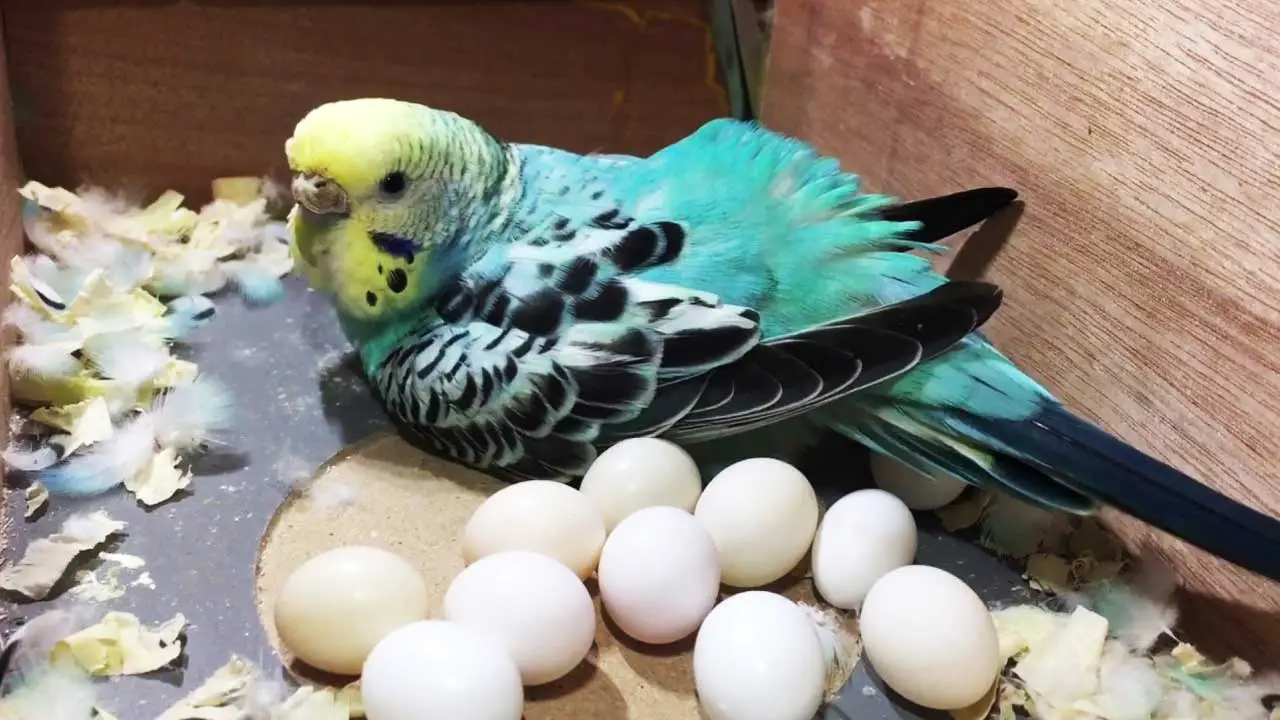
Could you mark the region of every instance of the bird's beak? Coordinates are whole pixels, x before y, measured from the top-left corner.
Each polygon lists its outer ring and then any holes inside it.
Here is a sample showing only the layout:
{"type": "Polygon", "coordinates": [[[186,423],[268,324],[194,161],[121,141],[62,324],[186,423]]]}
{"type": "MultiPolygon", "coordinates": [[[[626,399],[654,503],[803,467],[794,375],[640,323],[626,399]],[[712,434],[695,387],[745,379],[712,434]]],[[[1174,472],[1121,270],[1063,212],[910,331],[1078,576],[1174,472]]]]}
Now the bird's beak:
{"type": "Polygon", "coordinates": [[[349,211],[349,199],[345,190],[334,181],[321,176],[303,173],[294,176],[291,186],[292,194],[296,203],[306,210],[317,215],[328,216],[346,216],[349,211]]]}

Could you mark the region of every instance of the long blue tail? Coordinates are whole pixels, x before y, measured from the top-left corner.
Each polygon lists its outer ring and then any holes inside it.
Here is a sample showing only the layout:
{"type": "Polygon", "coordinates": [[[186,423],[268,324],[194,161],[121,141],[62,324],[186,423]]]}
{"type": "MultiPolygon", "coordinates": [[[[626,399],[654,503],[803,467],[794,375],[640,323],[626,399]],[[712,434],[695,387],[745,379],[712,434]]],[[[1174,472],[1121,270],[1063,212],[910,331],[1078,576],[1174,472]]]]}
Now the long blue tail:
{"type": "Polygon", "coordinates": [[[958,420],[1001,445],[996,449],[1032,467],[1077,492],[1117,508],[1145,522],[1239,566],[1280,582],[1280,520],[1236,501],[1136,449],[1054,403],[1027,420],[999,420],[965,414],[958,420]]]}

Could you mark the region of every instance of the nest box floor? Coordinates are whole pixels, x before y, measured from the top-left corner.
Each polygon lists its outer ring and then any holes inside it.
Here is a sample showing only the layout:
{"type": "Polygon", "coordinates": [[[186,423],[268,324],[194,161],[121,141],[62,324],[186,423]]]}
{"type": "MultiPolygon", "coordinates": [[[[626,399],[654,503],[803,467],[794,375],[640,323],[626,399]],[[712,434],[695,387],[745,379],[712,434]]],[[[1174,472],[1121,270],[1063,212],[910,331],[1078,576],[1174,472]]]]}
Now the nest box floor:
{"type": "MultiPolygon", "coordinates": [[[[218,297],[219,316],[202,334],[193,353],[202,370],[229,383],[241,405],[238,429],[224,446],[198,460],[189,492],[148,511],[123,490],[81,503],[59,499],[44,516],[17,526],[19,552],[28,539],[52,533],[70,513],[97,508],[128,524],[127,534],[110,549],[143,557],[155,587],[135,586],[102,608],[133,612],[145,623],[158,623],[181,611],[189,621],[186,649],[179,667],[144,676],[122,678],[103,684],[101,702],[124,720],[152,720],[236,654],[263,665],[270,672],[289,675],[274,645],[269,613],[259,611],[290,570],[307,557],[340,544],[380,540],[416,563],[439,593],[462,566],[455,537],[472,510],[498,487],[496,481],[428,457],[395,438],[348,356],[349,350],[324,299],[290,276],[286,300],[265,308],[245,307],[236,296],[218,297]],[[292,483],[320,472],[318,483],[344,482],[353,486],[353,503],[330,511],[289,497],[292,483]]],[[[559,683],[532,691],[527,719],[576,716],[632,720],[697,718],[687,651],[656,655],[628,646],[603,626],[597,636],[596,668],[583,668],[559,683]]],[[[1019,575],[977,547],[941,531],[929,514],[916,514],[921,530],[917,561],[942,567],[962,578],[988,602],[1028,599],[1019,575]]],[[[949,717],[914,708],[892,696],[861,661],[838,697],[825,711],[825,719],[883,720],[949,717]]],[[[831,450],[818,453],[813,467],[804,466],[826,502],[867,484],[865,461],[831,450]]],[[[811,583],[800,578],[780,590],[796,599],[812,599],[811,583]]],[[[10,493],[11,517],[21,518],[22,493],[10,493]]],[[[47,609],[50,603],[17,606],[18,617],[47,609]]]]}

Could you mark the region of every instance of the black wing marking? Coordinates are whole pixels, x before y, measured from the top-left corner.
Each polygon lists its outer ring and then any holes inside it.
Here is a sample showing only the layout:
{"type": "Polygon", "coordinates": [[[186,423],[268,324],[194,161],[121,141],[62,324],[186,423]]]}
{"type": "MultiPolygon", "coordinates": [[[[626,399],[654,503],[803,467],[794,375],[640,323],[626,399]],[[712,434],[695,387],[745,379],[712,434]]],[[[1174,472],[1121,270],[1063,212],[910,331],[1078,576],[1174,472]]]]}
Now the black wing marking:
{"type": "Polygon", "coordinates": [[[577,322],[619,322],[634,313],[636,301],[628,286],[628,275],[672,262],[683,249],[686,235],[684,227],[674,222],[639,223],[613,209],[597,214],[581,227],[552,225],[551,232],[563,232],[564,240],[555,244],[519,243],[494,250],[489,258],[465,272],[439,296],[435,310],[446,323],[463,323],[475,319],[500,327],[509,327],[540,336],[553,336],[577,322]]]}
{"type": "Polygon", "coordinates": [[[760,341],[759,315],[749,309],[724,305],[715,296],[637,279],[630,274],[674,259],[683,245],[683,227],[665,222],[642,225],[613,212],[598,215],[580,235],[558,248],[517,244],[509,248],[501,263],[482,262],[439,299],[440,314],[393,349],[376,371],[375,386],[390,416],[439,455],[512,479],[571,479],[583,473],[596,456],[595,444],[604,428],[624,427],[646,412],[644,423],[657,430],[679,419],[695,403],[710,370],[736,361],[760,341]]]}
{"type": "Polygon", "coordinates": [[[983,324],[999,307],[1001,296],[998,287],[984,282],[954,281],[913,299],[759,345],[736,363],[714,370],[707,387],[729,385],[731,398],[752,398],[741,402],[720,402],[723,392],[711,398],[716,402],[708,408],[695,405],[683,419],[669,425],[663,436],[676,442],[697,442],[728,436],[791,418],[900,375],[943,352],[983,324]],[[755,388],[782,385],[795,377],[796,364],[802,365],[820,378],[821,388],[817,393],[797,393],[801,399],[755,388]],[[764,358],[773,352],[787,357],[789,362],[764,358]]]}
{"type": "Polygon", "coordinates": [[[916,298],[760,344],[760,316],[752,309],[725,305],[714,295],[641,280],[633,274],[673,261],[684,247],[684,227],[668,222],[642,224],[609,210],[554,242],[524,242],[505,247],[499,257],[487,256],[439,298],[439,315],[395,348],[376,372],[375,385],[391,417],[438,453],[505,478],[571,480],[584,474],[600,448],[627,437],[658,435],[680,442],[696,442],[734,434],[799,415],[899,375],[947,349],[985,322],[1001,303],[998,288],[982,282],[954,281],[916,298]]]}

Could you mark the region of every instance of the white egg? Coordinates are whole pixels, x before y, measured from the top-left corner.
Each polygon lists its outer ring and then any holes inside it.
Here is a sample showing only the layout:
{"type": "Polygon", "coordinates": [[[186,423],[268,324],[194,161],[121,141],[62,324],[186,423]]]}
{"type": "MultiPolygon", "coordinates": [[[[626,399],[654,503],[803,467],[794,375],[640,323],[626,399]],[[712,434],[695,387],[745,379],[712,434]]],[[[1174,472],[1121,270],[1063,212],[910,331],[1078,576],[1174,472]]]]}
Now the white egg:
{"type": "Polygon", "coordinates": [[[596,618],[593,601],[581,580],[563,564],[544,555],[526,551],[508,551],[486,556],[463,570],[452,582],[444,597],[444,618],[490,632],[501,641],[515,662],[525,685],[537,685],[553,681],[570,672],[586,657],[594,641],[596,618]]]}
{"type": "Polygon", "coordinates": [[[597,574],[602,602],[610,617],[625,634],[644,643],[667,644],[691,635],[714,606],[720,589],[720,571],[716,548],[710,536],[693,515],[682,509],[671,507],[651,507],[636,511],[621,522],[609,536],[603,548],[597,574]]]}
{"type": "Polygon", "coordinates": [[[748,591],[731,596],[715,607],[703,622],[697,634],[693,656],[694,681],[700,704],[710,720],[812,720],[821,705],[825,694],[827,668],[823,647],[812,619],[800,606],[783,596],[763,591],[748,591]]]}
{"type": "Polygon", "coordinates": [[[601,511],[607,530],[612,531],[625,517],[642,508],[657,506],[671,506],[692,512],[702,490],[701,478],[697,465],[689,454],[675,443],[657,438],[630,438],[615,444],[599,455],[581,480],[580,491],[593,501],[601,511]]]}
{"type": "Polygon", "coordinates": [[[469,564],[494,553],[513,550],[537,552],[562,562],[585,580],[594,570],[607,533],[599,509],[584,494],[562,483],[550,481],[527,481],[509,485],[491,496],[476,510],[464,529],[462,545],[464,561],[469,564]]]}
{"type": "Polygon", "coordinates": [[[981,699],[994,683],[1002,665],[995,625],[985,604],[974,591],[956,576],[935,567],[912,564],[889,572],[876,583],[866,597],[859,618],[859,623],[865,655],[884,682],[901,696],[921,706],[942,710],[950,710],[965,707],[981,699]]]}
{"type": "Polygon", "coordinates": [[[420,572],[407,561],[389,550],[366,546],[347,546],[328,551],[307,560],[287,577],[274,602],[274,623],[281,642],[296,657],[314,668],[341,675],[358,675],[366,656],[379,641],[394,629],[426,617],[429,610],[428,588],[420,572]]]}
{"type": "Polygon", "coordinates": [[[963,482],[949,475],[940,473],[925,474],[889,456],[873,451],[870,458],[870,469],[874,482],[882,489],[895,495],[913,510],[933,510],[946,506],[957,498],[968,486],[963,482]]]}
{"type": "Polygon", "coordinates": [[[821,520],[812,546],[811,567],[816,589],[821,598],[832,606],[846,610],[854,610],[858,608],[875,582],[891,570],[910,564],[914,559],[917,548],[917,530],[912,513],[904,503],[892,494],[879,489],[866,489],[851,493],[841,498],[828,509],[821,520]]]}
{"type": "Polygon", "coordinates": [[[523,706],[523,688],[515,663],[497,639],[474,628],[446,621],[429,620],[415,622],[395,630],[378,643],[365,661],[360,681],[362,700],[367,720],[520,720],[523,706]]]}
{"type": "Polygon", "coordinates": [[[736,587],[759,587],[778,580],[796,567],[810,547],[819,518],[818,502],[812,486],[801,472],[786,462],[769,458],[754,458],[735,463],[724,469],[706,486],[696,506],[695,515],[711,535],[718,551],[723,583],[736,587]]]}

